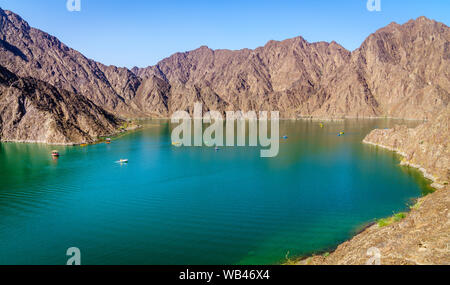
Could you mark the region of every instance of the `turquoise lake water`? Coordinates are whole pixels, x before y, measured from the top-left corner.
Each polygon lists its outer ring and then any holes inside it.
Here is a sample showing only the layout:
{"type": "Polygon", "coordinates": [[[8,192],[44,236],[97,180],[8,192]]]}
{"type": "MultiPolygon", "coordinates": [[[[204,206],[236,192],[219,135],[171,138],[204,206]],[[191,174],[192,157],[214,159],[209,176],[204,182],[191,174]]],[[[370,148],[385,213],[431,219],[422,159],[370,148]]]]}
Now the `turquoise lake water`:
{"type": "Polygon", "coordinates": [[[318,122],[300,121],[280,121],[280,136],[287,135],[289,139],[280,141],[280,152],[276,158],[260,158],[260,147],[224,147],[219,151],[206,147],[175,147],[171,145],[171,125],[166,121],[147,121],[145,127],[116,139],[110,145],[100,144],[84,147],[72,147],[6,143],[0,145],[0,264],[66,264],[66,249],[77,246],[81,251],[81,264],[274,264],[283,262],[287,253],[292,257],[328,250],[346,240],[367,223],[406,209],[412,201],[430,190],[429,184],[416,169],[399,166],[399,158],[395,153],[360,143],[370,129],[389,127],[400,121],[384,120],[349,120],[341,122],[328,122],[320,129],[318,122]],[[61,157],[54,161],[49,154],[54,149],[60,150],[61,157]],[[121,158],[129,158],[129,163],[123,166],[115,162],[121,158]],[[342,130],[346,131],[344,136],[336,136],[342,130]]]}

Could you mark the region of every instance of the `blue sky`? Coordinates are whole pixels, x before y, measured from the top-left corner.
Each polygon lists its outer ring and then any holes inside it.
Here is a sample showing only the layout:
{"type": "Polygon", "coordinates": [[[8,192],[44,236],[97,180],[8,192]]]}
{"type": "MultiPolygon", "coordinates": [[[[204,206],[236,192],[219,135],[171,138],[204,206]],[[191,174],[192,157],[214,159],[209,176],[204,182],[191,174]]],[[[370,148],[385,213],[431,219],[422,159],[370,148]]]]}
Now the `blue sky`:
{"type": "Polygon", "coordinates": [[[350,50],[357,48],[368,35],[391,22],[403,23],[409,20],[423,15],[449,25],[450,21],[450,0],[381,0],[381,12],[369,12],[366,7],[367,0],[318,0],[312,1],[300,0],[292,1],[274,0],[270,1],[236,0],[219,1],[135,0],[81,0],[81,12],[69,12],[66,8],[66,0],[0,0],[0,7],[18,13],[33,26],[56,36],[67,45],[81,52],[88,57],[104,63],[130,67],[137,66],[142,67],[155,64],[160,60],[176,52],[191,50],[205,44],[214,49],[225,48],[230,49],[253,48],[264,45],[268,40],[280,40],[301,35],[310,42],[334,40],[350,50]]]}

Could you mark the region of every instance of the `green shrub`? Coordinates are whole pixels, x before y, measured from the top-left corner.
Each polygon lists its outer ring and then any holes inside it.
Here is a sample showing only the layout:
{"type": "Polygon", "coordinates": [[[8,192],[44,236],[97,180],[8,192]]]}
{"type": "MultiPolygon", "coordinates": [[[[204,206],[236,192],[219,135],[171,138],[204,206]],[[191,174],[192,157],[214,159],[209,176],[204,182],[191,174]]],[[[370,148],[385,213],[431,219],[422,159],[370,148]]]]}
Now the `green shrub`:
{"type": "Polygon", "coordinates": [[[407,216],[407,214],[403,212],[399,212],[401,213],[397,213],[390,217],[381,219],[378,220],[377,223],[379,227],[382,227],[390,225],[395,222],[397,222],[403,219],[407,216]]]}

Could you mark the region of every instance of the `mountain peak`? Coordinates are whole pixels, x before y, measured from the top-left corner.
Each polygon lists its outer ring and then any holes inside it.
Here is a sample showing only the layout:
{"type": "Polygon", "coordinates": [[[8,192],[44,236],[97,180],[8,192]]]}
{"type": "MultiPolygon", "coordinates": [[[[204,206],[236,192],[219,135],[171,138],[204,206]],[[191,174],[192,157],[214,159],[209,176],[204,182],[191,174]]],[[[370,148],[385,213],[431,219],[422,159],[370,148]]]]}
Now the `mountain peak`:
{"type": "MultiPolygon", "coordinates": [[[[17,14],[16,14],[13,12],[8,10],[4,10],[0,8],[0,17],[2,18],[4,17],[15,26],[19,28],[25,29],[29,29],[30,27],[28,23],[17,14]]],[[[0,28],[5,26],[7,23],[4,21],[0,21],[0,28]]]]}
{"type": "Polygon", "coordinates": [[[417,17],[419,18],[409,20],[408,22],[403,25],[404,26],[427,26],[439,24],[440,25],[447,27],[444,23],[439,22],[432,19],[430,19],[424,16],[417,17]]]}
{"type": "Polygon", "coordinates": [[[416,21],[421,22],[435,22],[435,21],[430,19],[425,16],[421,16],[417,18],[416,21]]]}

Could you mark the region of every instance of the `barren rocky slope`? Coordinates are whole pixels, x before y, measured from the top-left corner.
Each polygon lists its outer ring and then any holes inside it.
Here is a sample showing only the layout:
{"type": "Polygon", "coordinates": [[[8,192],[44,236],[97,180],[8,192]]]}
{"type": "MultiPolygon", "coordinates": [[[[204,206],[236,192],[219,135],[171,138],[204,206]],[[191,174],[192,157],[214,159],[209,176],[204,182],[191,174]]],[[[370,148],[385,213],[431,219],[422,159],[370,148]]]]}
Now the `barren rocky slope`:
{"type": "Polygon", "coordinates": [[[95,141],[98,137],[114,133],[121,121],[97,106],[85,97],[64,90],[60,90],[45,82],[31,78],[20,78],[0,65],[0,138],[4,141],[35,142],[61,144],[67,144],[89,142],[95,141]]]}

